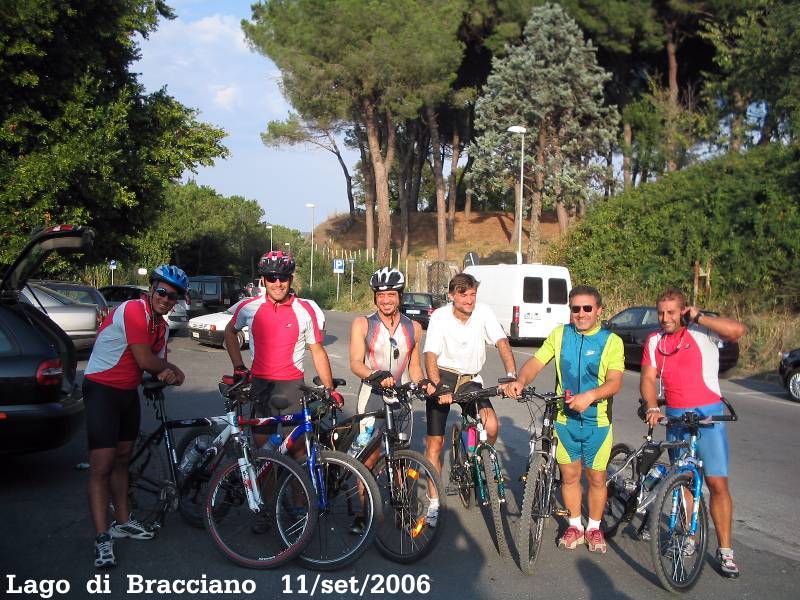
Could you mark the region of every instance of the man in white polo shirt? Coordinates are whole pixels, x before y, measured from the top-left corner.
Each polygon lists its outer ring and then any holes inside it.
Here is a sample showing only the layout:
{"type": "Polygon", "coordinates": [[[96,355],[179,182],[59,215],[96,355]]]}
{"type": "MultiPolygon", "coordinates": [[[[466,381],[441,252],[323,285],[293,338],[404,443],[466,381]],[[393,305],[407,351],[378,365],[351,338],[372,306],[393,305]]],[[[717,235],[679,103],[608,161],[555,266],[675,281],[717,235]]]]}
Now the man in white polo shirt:
{"type": "MultiPolygon", "coordinates": [[[[444,441],[445,427],[454,393],[469,386],[480,387],[483,382],[479,374],[486,360],[486,343],[496,346],[508,376],[516,377],[515,361],[507,338],[495,315],[488,306],[476,303],[478,282],[472,275],[461,273],[451,279],[448,290],[448,298],[451,303],[434,311],[430,318],[424,349],[424,359],[427,375],[434,385],[446,384],[453,392],[427,401],[426,406],[427,436],[426,441],[426,455],[436,468],[441,471],[440,457],[444,441]]],[[[491,444],[496,441],[499,429],[496,414],[489,399],[479,402],[480,413],[491,444]]],[[[429,522],[438,516],[438,498],[431,500],[428,517],[429,522]]]]}

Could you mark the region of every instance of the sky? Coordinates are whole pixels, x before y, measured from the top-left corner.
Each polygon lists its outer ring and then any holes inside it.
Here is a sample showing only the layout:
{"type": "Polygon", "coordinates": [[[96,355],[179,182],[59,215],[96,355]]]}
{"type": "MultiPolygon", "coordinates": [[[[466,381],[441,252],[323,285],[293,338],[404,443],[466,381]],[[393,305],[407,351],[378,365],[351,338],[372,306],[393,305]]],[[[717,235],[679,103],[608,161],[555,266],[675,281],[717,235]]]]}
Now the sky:
{"type": "MultiPolygon", "coordinates": [[[[210,186],[225,196],[237,195],[256,200],[265,211],[264,221],[287,226],[305,232],[311,230],[312,210],[305,204],[314,203],[313,217],[316,224],[337,213],[346,213],[348,209],[345,182],[341,169],[334,155],[326,151],[308,147],[266,148],[259,138],[269,120],[285,119],[291,108],[280,92],[280,73],[270,59],[249,49],[240,26],[241,19],[251,17],[250,7],[254,0],[166,0],[178,17],[173,20],[161,20],[159,28],[146,39],[140,41],[141,59],[131,67],[149,92],[164,88],[181,103],[199,111],[198,119],[224,129],[228,135],[223,142],[230,151],[229,157],[208,168],[199,168],[197,174],[186,173],[183,179],[193,178],[198,184],[210,186]]],[[[359,156],[339,144],[351,171],[359,156]]]]}

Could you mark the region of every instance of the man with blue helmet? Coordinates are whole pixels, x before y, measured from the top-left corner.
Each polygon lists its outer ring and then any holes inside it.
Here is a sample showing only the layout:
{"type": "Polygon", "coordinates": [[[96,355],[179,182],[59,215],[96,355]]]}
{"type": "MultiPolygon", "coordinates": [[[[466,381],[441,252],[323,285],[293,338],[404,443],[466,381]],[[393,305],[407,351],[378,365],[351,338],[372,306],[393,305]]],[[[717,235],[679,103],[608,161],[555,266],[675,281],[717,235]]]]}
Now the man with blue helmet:
{"type": "Polygon", "coordinates": [[[113,548],[113,538],[151,539],[154,534],[131,517],[128,504],[128,464],[139,429],[140,415],[138,388],[145,370],[168,384],[182,385],[185,373],[166,360],[169,328],[164,317],[188,289],[188,277],[179,267],[161,264],[150,273],[150,290],[141,298],[124,302],[114,309],[101,325],[84,374],[83,390],[90,456],[90,472],[88,490],[91,516],[97,532],[95,542],[95,567],[110,567],[116,564],[113,548]],[[109,528],[107,518],[109,499],[113,502],[115,518],[109,528]]]}

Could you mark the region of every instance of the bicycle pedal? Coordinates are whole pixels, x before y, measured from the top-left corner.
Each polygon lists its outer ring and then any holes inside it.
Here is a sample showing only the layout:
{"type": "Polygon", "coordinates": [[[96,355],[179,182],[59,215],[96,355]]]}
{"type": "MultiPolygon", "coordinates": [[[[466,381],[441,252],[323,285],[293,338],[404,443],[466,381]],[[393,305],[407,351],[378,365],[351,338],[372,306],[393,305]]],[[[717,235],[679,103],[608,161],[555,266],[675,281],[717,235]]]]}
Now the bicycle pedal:
{"type": "Polygon", "coordinates": [[[554,516],[570,517],[570,511],[566,509],[554,509],[552,512],[554,516]]]}

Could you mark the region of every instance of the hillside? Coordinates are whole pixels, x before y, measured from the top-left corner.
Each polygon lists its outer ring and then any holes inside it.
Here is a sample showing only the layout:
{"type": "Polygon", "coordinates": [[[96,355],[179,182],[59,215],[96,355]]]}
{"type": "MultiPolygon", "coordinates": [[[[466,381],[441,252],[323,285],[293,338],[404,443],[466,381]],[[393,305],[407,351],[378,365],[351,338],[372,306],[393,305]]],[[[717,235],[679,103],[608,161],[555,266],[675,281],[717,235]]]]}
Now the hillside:
{"type": "MultiPolygon", "coordinates": [[[[466,252],[473,251],[489,262],[513,262],[517,244],[512,246],[510,242],[513,228],[513,214],[501,212],[482,212],[472,211],[468,221],[462,211],[455,214],[455,241],[448,244],[448,260],[460,261],[466,252]]],[[[358,216],[355,223],[346,231],[342,232],[348,215],[337,215],[320,224],[315,230],[315,239],[320,246],[326,244],[329,240],[337,246],[349,250],[363,249],[366,235],[365,217],[358,216]]],[[[420,259],[436,259],[436,213],[411,213],[410,218],[410,255],[420,259]]],[[[542,243],[546,245],[558,238],[558,225],[554,214],[547,213],[542,216],[541,233],[542,243]]],[[[398,215],[392,215],[392,248],[398,248],[400,243],[400,219],[398,215]]],[[[523,254],[526,250],[528,226],[527,221],[523,225],[523,254]]]]}

